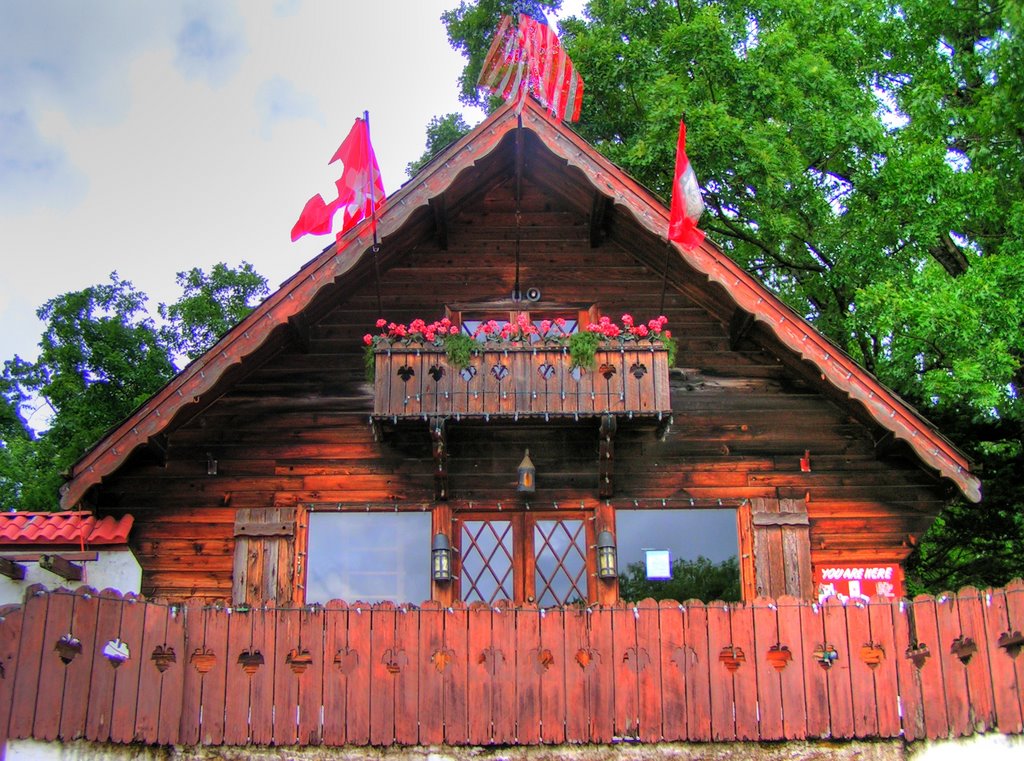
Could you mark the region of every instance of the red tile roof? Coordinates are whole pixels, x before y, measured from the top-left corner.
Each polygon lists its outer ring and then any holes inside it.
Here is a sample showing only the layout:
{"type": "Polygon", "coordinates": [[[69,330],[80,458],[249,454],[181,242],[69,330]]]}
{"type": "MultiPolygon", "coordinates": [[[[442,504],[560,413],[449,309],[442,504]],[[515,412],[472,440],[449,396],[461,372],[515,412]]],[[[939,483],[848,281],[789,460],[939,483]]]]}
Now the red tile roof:
{"type": "Polygon", "coordinates": [[[109,516],[100,519],[88,512],[38,513],[27,512],[15,513],[0,513],[0,546],[11,545],[59,545],[76,544],[84,546],[125,544],[133,522],[133,516],[126,515],[118,519],[109,516]]]}

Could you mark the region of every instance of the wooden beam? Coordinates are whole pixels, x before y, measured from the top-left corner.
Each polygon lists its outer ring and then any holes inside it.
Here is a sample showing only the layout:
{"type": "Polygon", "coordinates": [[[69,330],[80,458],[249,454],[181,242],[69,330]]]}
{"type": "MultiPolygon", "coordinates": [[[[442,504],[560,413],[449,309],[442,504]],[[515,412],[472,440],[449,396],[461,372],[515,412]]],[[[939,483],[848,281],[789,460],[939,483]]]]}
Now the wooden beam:
{"type": "Polygon", "coordinates": [[[875,444],[874,449],[876,459],[883,459],[891,455],[897,442],[893,432],[887,430],[875,444]]]}
{"type": "Polygon", "coordinates": [[[21,580],[25,579],[26,567],[8,558],[0,557],[0,574],[14,580],[21,580]]]}
{"type": "Polygon", "coordinates": [[[782,512],[778,513],[768,512],[753,512],[751,518],[753,526],[805,526],[809,525],[809,517],[807,512],[782,512]]]}
{"type": "Polygon", "coordinates": [[[614,493],[613,468],[614,462],[614,439],[617,428],[617,420],[615,415],[602,415],[599,431],[599,497],[604,498],[612,497],[614,493]]]}
{"type": "Polygon", "coordinates": [[[448,450],[446,424],[445,418],[431,418],[430,427],[430,434],[432,442],[432,452],[435,465],[434,470],[435,501],[446,501],[449,496],[448,463],[448,450]]]}
{"type": "Polygon", "coordinates": [[[278,521],[276,522],[240,522],[236,524],[234,531],[234,536],[260,537],[283,536],[292,536],[295,531],[295,521],[278,521]]]}
{"type": "Polygon", "coordinates": [[[608,215],[611,206],[611,202],[609,198],[600,192],[595,192],[591,209],[589,229],[589,240],[591,248],[597,248],[603,241],[607,227],[608,215]]]}
{"type": "Polygon", "coordinates": [[[730,349],[734,351],[738,349],[741,341],[749,332],[756,321],[754,315],[742,309],[737,309],[733,314],[729,326],[729,343],[730,349]]]}
{"type": "Polygon", "coordinates": [[[41,555],[39,562],[39,567],[70,581],[81,581],[83,577],[84,571],[83,566],[72,563],[61,556],[55,555],[41,555]]]}
{"type": "Polygon", "coordinates": [[[448,237],[447,218],[446,201],[445,196],[443,193],[428,200],[428,204],[433,212],[434,219],[435,233],[438,245],[441,250],[448,250],[448,237]]]}

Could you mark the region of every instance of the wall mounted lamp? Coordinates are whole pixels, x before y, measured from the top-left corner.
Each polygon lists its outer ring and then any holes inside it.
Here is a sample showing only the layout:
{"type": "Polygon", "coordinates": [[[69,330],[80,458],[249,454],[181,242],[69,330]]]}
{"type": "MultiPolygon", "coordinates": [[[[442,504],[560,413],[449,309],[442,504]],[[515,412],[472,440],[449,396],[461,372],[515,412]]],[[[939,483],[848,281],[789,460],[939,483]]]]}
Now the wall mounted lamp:
{"type": "Polygon", "coordinates": [[[597,553],[598,569],[597,574],[600,579],[612,579],[617,578],[617,566],[616,547],[614,538],[609,530],[603,530],[598,534],[597,541],[597,553]]]}
{"type": "Polygon", "coordinates": [[[526,449],[523,459],[518,468],[518,481],[517,490],[522,493],[535,493],[535,487],[536,469],[529,455],[529,450],[526,449]]]}
{"type": "Polygon", "coordinates": [[[449,541],[446,535],[442,533],[438,533],[433,538],[431,552],[431,573],[433,581],[438,582],[448,582],[452,580],[452,569],[451,564],[452,556],[452,552],[449,541]]]}
{"type": "Polygon", "coordinates": [[[213,476],[218,474],[218,460],[214,458],[212,453],[207,453],[207,475],[213,476]]]}

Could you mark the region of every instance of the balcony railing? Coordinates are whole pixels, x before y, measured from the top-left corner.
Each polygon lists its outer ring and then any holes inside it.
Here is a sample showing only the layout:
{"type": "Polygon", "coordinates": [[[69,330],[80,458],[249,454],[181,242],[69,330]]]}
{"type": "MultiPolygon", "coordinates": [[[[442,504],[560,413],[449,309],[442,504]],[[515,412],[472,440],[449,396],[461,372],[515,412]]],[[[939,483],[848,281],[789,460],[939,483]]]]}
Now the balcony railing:
{"type": "Polygon", "coordinates": [[[1024,703],[1024,583],[897,602],[830,599],[819,605],[787,598],[742,604],[644,601],[607,607],[548,609],[426,602],[421,607],[338,602],[298,609],[225,609],[194,601],[175,607],[91,589],[30,594],[24,606],[0,608],[0,749],[5,738],[173,745],[521,745],[613,742],[616,738],[646,741],[761,741],[868,738],[938,739],[987,732],[1021,734],[1024,703]]]}
{"type": "Polygon", "coordinates": [[[467,368],[452,367],[442,349],[431,348],[392,348],[376,352],[374,416],[386,419],[445,417],[459,418],[524,417],[592,417],[607,414],[660,418],[671,413],[667,351],[659,344],[598,349],[594,369],[574,368],[567,349],[520,346],[501,348],[486,347],[472,356],[467,368]]]}

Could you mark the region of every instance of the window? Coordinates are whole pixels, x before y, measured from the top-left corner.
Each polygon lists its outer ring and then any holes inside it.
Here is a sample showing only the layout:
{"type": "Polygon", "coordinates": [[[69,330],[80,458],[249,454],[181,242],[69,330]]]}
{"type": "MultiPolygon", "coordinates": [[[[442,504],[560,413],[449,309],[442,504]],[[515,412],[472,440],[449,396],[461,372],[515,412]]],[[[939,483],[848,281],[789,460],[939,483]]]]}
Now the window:
{"type": "Polygon", "coordinates": [[[685,600],[693,598],[707,601],[715,599],[730,601],[740,599],[740,575],[737,557],[738,543],[736,511],[731,509],[698,509],[682,510],[662,509],[658,510],[617,510],[616,517],[620,598],[632,601],[645,598],[685,600]]]}
{"type": "Polygon", "coordinates": [[[431,598],[429,571],[429,552],[431,537],[431,516],[429,512],[353,512],[339,513],[317,512],[310,515],[308,541],[306,603],[326,602],[332,599],[372,602],[387,600],[397,603],[411,602],[417,604],[431,598]]]}
{"type": "Polygon", "coordinates": [[[460,326],[463,333],[485,341],[484,327],[489,325],[493,330],[498,331],[505,326],[523,319],[536,328],[540,334],[531,339],[536,341],[546,337],[579,332],[580,326],[596,320],[596,308],[592,305],[564,305],[524,302],[489,302],[476,304],[453,305],[448,307],[448,315],[452,322],[460,326]]]}

